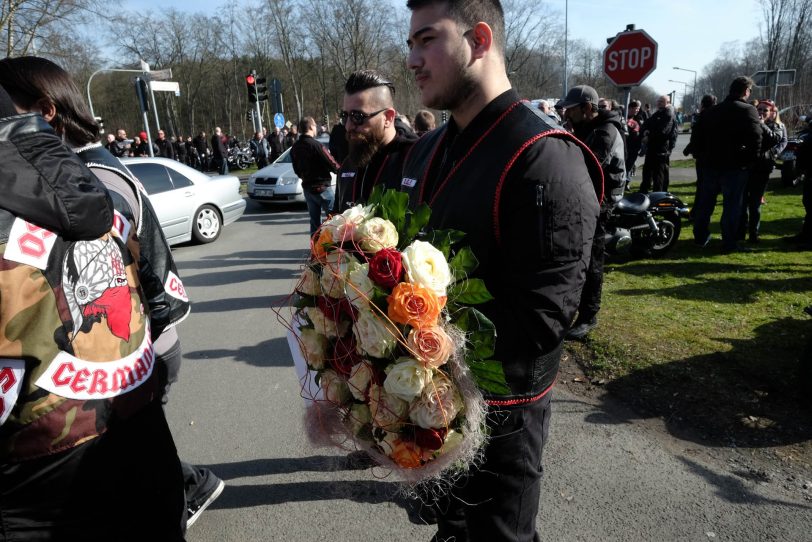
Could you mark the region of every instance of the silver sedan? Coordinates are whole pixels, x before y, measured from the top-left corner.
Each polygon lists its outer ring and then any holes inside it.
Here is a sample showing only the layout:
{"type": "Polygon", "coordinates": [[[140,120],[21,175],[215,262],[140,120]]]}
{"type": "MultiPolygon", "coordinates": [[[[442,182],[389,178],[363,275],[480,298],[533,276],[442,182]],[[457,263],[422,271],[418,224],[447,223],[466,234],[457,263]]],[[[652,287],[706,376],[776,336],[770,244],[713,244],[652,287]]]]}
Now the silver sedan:
{"type": "Polygon", "coordinates": [[[164,233],[170,246],[192,240],[201,243],[209,243],[218,238],[223,227],[239,219],[245,211],[246,201],[239,193],[240,183],[237,177],[227,175],[211,177],[176,161],[164,158],[126,158],[121,161],[143,185],[155,210],[164,233]]]}

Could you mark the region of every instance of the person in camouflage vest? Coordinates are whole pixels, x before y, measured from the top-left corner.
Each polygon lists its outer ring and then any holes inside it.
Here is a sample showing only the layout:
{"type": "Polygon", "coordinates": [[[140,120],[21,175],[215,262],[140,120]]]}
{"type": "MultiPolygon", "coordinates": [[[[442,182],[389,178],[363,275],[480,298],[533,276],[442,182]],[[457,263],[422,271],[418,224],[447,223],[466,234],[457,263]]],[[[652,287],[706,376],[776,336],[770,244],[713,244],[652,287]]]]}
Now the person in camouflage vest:
{"type": "Polygon", "coordinates": [[[180,463],[159,400],[163,383],[155,368],[154,336],[162,330],[151,328],[147,303],[139,282],[134,260],[116,227],[111,200],[105,189],[39,114],[24,113],[0,86],[0,189],[4,195],[0,202],[0,480],[0,540],[155,540],[182,541],[184,498],[180,463]]]}

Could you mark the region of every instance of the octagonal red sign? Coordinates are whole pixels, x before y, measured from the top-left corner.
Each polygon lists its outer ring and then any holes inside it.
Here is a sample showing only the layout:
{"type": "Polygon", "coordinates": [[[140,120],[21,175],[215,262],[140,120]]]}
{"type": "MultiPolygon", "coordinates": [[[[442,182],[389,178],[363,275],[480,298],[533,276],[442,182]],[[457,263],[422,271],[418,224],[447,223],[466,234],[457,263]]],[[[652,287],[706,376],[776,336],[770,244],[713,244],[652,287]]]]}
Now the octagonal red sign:
{"type": "Polygon", "coordinates": [[[656,69],[657,44],[644,30],[635,30],[618,34],[615,38],[607,47],[604,52],[604,71],[608,78],[616,85],[622,87],[638,86],[656,69]]]}

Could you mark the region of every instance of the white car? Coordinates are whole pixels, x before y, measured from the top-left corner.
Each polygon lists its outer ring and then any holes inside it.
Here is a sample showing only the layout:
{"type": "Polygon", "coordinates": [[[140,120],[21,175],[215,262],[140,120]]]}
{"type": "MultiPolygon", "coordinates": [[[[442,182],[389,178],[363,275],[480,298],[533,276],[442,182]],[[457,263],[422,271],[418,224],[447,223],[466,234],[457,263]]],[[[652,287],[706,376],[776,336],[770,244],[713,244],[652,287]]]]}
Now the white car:
{"type": "Polygon", "coordinates": [[[169,244],[173,245],[193,240],[200,243],[209,243],[218,238],[223,227],[239,219],[244,213],[246,202],[239,192],[240,182],[237,177],[228,175],[211,177],[176,161],[164,158],[125,158],[121,161],[144,186],[169,244]]]}
{"type": "MultiPolygon", "coordinates": [[[[305,202],[301,179],[294,172],[289,148],[271,164],[250,175],[248,180],[247,191],[248,197],[254,200],[262,202],[305,202]]],[[[336,176],[331,173],[332,185],[335,186],[336,176]]],[[[322,139],[318,139],[323,145],[327,146],[327,142],[322,139]]]]}

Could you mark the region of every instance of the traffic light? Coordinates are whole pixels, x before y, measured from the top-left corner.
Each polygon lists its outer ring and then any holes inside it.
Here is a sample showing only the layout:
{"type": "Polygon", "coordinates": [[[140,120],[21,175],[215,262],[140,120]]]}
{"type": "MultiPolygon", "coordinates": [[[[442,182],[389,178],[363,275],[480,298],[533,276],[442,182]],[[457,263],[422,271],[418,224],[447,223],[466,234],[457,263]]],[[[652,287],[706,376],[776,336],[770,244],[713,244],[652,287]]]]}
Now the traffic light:
{"type": "Polygon", "coordinates": [[[104,128],[103,118],[99,116],[95,116],[94,119],[96,122],[99,128],[99,132],[100,134],[104,134],[105,133],[104,128]]]}
{"type": "Polygon", "coordinates": [[[253,103],[258,101],[257,81],[255,72],[252,71],[250,74],[246,75],[245,79],[247,87],[249,101],[253,103]]]}
{"type": "Polygon", "coordinates": [[[254,115],[254,111],[255,110],[251,109],[247,111],[246,116],[246,120],[249,121],[253,121],[254,115]]]}
{"type": "Polygon", "coordinates": [[[267,92],[268,90],[266,84],[266,78],[258,77],[260,78],[255,78],[256,87],[256,91],[257,101],[264,101],[268,100],[268,96],[267,92]]]}

